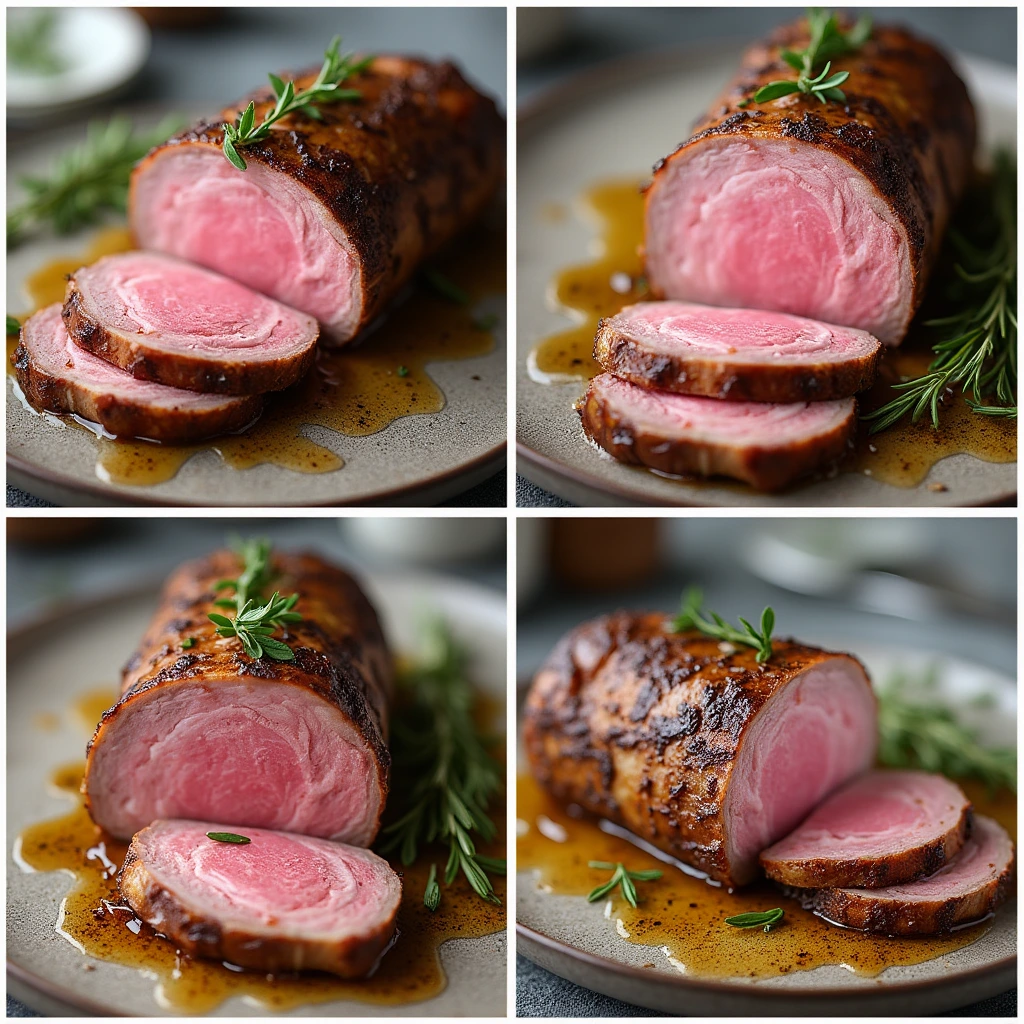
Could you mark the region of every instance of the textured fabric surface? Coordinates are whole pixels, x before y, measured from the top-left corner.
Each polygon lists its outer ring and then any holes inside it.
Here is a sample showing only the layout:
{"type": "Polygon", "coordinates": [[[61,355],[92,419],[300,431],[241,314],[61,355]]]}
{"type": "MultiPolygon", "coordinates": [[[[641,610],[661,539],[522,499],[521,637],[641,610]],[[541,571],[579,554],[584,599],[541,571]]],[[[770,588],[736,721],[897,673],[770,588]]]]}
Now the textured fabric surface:
{"type": "Polygon", "coordinates": [[[576,507],[571,503],[545,490],[534,484],[521,475],[516,476],[516,507],[538,507],[569,508],[576,507]]]}

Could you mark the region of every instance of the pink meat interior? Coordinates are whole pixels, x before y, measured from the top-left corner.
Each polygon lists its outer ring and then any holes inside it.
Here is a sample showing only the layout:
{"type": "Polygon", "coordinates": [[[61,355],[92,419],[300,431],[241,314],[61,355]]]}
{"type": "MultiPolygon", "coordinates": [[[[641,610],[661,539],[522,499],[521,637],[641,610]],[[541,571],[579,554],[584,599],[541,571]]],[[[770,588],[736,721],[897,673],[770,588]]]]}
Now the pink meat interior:
{"type": "Polygon", "coordinates": [[[365,845],[373,839],[380,802],[380,785],[375,762],[362,738],[334,706],[308,689],[258,681],[221,682],[210,685],[185,680],[168,689],[160,686],[136,696],[113,717],[101,742],[97,745],[87,782],[94,819],[113,835],[126,839],[158,818],[191,818],[301,833],[365,845]]]}
{"type": "Polygon", "coordinates": [[[710,356],[736,362],[804,365],[809,362],[839,362],[868,356],[878,348],[877,340],[865,332],[782,313],[747,309],[730,309],[673,301],[639,303],[625,308],[610,321],[613,326],[627,335],[647,343],[656,351],[680,356],[710,356]]]}
{"type": "Polygon", "coordinates": [[[839,157],[795,141],[763,139],[708,138],[673,158],[654,184],[648,200],[645,240],[648,273],[653,287],[668,298],[719,305],[781,311],[866,330],[885,344],[899,344],[910,320],[913,288],[909,249],[905,231],[885,201],[864,176],[839,157]]]}
{"type": "Polygon", "coordinates": [[[772,696],[743,737],[731,775],[723,809],[728,860],[737,884],[746,884],[757,875],[757,859],[761,851],[792,830],[822,799],[849,779],[867,770],[873,761],[877,743],[876,706],[872,691],[860,667],[854,661],[837,657],[802,672],[772,696]]]}
{"type": "Polygon", "coordinates": [[[214,917],[225,926],[312,938],[319,936],[335,939],[370,931],[393,912],[400,898],[400,883],[386,862],[367,850],[315,838],[256,828],[244,828],[249,844],[232,844],[209,839],[206,833],[233,830],[230,822],[158,821],[140,837],[141,857],[146,867],[158,882],[197,908],[203,918],[214,917]]]}
{"type": "Polygon", "coordinates": [[[131,211],[133,232],[141,247],[168,253],[209,268],[317,318],[326,332],[341,341],[352,337],[361,315],[361,273],[345,233],[321,202],[289,176],[250,160],[246,172],[235,169],[217,148],[210,146],[184,146],[164,148],[136,173],[131,211]]]}
{"type": "Polygon", "coordinates": [[[248,362],[277,359],[307,351],[318,331],[313,319],[228,278],[174,258],[147,252],[133,252],[107,257],[76,273],[76,281],[89,308],[96,311],[108,325],[128,335],[158,335],[171,347],[185,349],[192,353],[214,357],[229,353],[244,356],[248,362]]]}
{"type": "Polygon", "coordinates": [[[763,448],[785,447],[831,431],[845,422],[854,412],[853,398],[832,401],[784,403],[727,402],[712,398],[683,395],[643,388],[609,374],[603,374],[593,379],[592,387],[612,408],[630,419],[638,430],[678,435],[691,440],[722,444],[753,444],[763,448]]]}
{"type": "Polygon", "coordinates": [[[875,858],[938,840],[956,827],[968,802],[959,787],[942,776],[918,771],[883,771],[869,773],[839,790],[813,811],[806,821],[767,852],[773,860],[830,858],[875,858]]]}

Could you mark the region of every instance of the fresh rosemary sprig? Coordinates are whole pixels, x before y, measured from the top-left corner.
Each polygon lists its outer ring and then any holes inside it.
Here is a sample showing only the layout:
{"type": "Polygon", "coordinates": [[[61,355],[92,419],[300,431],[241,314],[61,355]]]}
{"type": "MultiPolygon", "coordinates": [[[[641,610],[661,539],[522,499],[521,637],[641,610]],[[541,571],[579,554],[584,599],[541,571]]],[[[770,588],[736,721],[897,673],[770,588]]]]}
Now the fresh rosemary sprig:
{"type": "Polygon", "coordinates": [[[949,335],[932,346],[936,356],[925,375],[893,386],[900,396],[863,417],[872,434],[883,431],[909,414],[915,424],[928,411],[934,428],[939,427],[939,405],[955,384],[960,386],[971,410],[982,415],[1014,418],[1017,414],[1017,317],[1016,162],[1008,152],[998,151],[990,183],[978,196],[982,208],[966,208],[948,235],[948,243],[956,260],[948,297],[960,310],[952,315],[927,321],[924,326],[944,328],[949,335]],[[986,395],[995,398],[997,404],[983,404],[986,395]]]}
{"type": "Polygon", "coordinates": [[[255,102],[251,102],[234,124],[224,124],[223,150],[230,163],[243,172],[247,166],[238,149],[267,138],[274,123],[291,114],[299,112],[315,120],[323,120],[317,105],[359,99],[363,96],[358,89],[341,89],[341,84],[347,79],[364,71],[375,59],[372,55],[356,61],[353,54],[339,55],[340,37],[335,36],[325,54],[324,62],[314,82],[306,89],[296,93],[294,81],[285,82],[273,73],[268,76],[276,98],[276,105],[260,125],[255,125],[255,102]]]}
{"type": "MultiPolygon", "coordinates": [[[[498,829],[486,812],[491,798],[501,787],[499,768],[479,736],[471,715],[474,693],[466,672],[466,651],[455,641],[443,620],[429,624],[425,657],[399,677],[400,700],[392,725],[392,753],[395,771],[411,782],[402,792],[399,817],[383,830],[379,852],[398,855],[404,865],[413,863],[422,844],[447,843],[449,854],[443,881],[450,886],[461,870],[477,895],[489,902],[501,905],[488,874],[505,874],[507,862],[477,854],[473,833],[486,843],[495,837],[498,829]]],[[[428,909],[436,910],[442,896],[433,870],[423,898],[428,909]]]]}
{"type": "Polygon", "coordinates": [[[984,782],[992,792],[1004,787],[1017,792],[1017,764],[1016,749],[1008,747],[985,747],[979,741],[976,731],[962,724],[950,708],[935,698],[933,692],[938,678],[933,668],[916,680],[901,672],[894,673],[878,692],[879,762],[894,767],[913,767],[941,773],[951,778],[976,778],[984,782]],[[911,699],[916,692],[918,699],[911,699]]]}
{"type": "Polygon", "coordinates": [[[766,934],[784,918],[784,910],[778,907],[765,912],[751,912],[733,916],[725,919],[725,924],[742,929],[762,927],[766,934]]]}
{"type": "Polygon", "coordinates": [[[234,620],[217,613],[209,613],[209,617],[218,627],[216,631],[222,637],[237,637],[247,655],[255,660],[265,656],[278,661],[292,661],[295,655],[286,644],[272,636],[275,630],[302,619],[302,614],[292,611],[300,596],[296,593],[283,599],[277,591],[263,604],[261,593],[273,577],[270,561],[272,545],[265,539],[248,539],[232,544],[243,564],[243,570],[237,578],[219,580],[213,585],[216,592],[230,588],[234,590],[234,596],[221,598],[213,602],[215,606],[236,610],[234,620]]]}
{"type": "Polygon", "coordinates": [[[182,120],[173,114],[151,129],[137,132],[126,117],[114,117],[106,123],[96,122],[91,123],[85,141],[69,150],[55,164],[49,177],[22,177],[20,183],[27,193],[27,200],[7,214],[7,239],[9,245],[17,244],[30,231],[48,222],[60,234],[66,234],[96,221],[102,211],[110,209],[122,212],[126,209],[129,178],[132,168],[152,147],[164,141],[181,126],[182,120]]]}
{"type": "Polygon", "coordinates": [[[598,861],[589,861],[588,866],[593,869],[600,870],[612,870],[613,874],[610,880],[594,888],[588,895],[588,902],[596,902],[614,890],[617,886],[621,886],[622,893],[627,902],[635,909],[638,905],[637,894],[634,881],[650,881],[659,879],[664,875],[662,871],[657,869],[637,871],[628,870],[621,862],[614,863],[598,861]]]}
{"type": "Polygon", "coordinates": [[[10,66],[48,76],[57,75],[67,68],[66,62],[54,49],[54,30],[56,22],[56,11],[50,8],[41,8],[36,10],[23,11],[13,17],[8,11],[7,30],[7,59],[10,66]]]}
{"type": "Polygon", "coordinates": [[[762,87],[753,95],[754,102],[767,102],[788,94],[799,92],[815,97],[823,104],[831,101],[846,102],[845,93],[839,88],[849,77],[849,72],[843,71],[830,76],[831,60],[855,51],[870,37],[872,27],[871,18],[863,17],[846,33],[840,29],[838,19],[829,11],[819,8],[808,8],[807,17],[810,33],[810,42],[802,51],[781,50],[780,57],[799,73],[797,80],[776,80],[762,87]],[[825,67],[815,76],[815,70],[823,61],[825,67]]]}
{"type": "Polygon", "coordinates": [[[250,838],[239,834],[227,832],[208,832],[206,837],[218,842],[243,845],[251,842],[250,838]]]}
{"type": "Polygon", "coordinates": [[[695,629],[708,636],[726,642],[748,646],[757,650],[756,660],[759,664],[768,661],[772,655],[771,635],[775,622],[774,610],[769,606],[763,610],[759,632],[753,628],[747,620],[739,618],[743,631],[730,625],[714,612],[710,612],[711,620],[702,617],[703,597],[700,588],[691,588],[684,594],[680,614],[671,621],[671,631],[678,632],[695,629]]]}

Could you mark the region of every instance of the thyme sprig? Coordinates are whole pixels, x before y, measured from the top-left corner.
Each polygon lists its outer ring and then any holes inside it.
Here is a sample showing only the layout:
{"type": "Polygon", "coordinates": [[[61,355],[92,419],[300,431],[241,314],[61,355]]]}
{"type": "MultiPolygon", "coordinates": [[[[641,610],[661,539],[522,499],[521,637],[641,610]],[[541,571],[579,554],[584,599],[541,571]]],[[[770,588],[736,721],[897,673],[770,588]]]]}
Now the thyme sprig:
{"type": "Polygon", "coordinates": [[[662,878],[663,872],[657,869],[636,871],[629,870],[620,862],[614,863],[598,861],[588,861],[588,867],[597,870],[612,870],[613,874],[610,880],[594,888],[588,895],[588,902],[596,902],[620,886],[623,895],[627,902],[635,909],[639,905],[635,885],[635,881],[652,881],[662,878]]]}
{"type": "MultiPolygon", "coordinates": [[[[402,792],[399,817],[383,829],[379,851],[384,854],[397,854],[406,866],[414,862],[421,846],[435,842],[448,845],[448,858],[444,873],[444,885],[451,885],[461,871],[476,894],[488,902],[501,905],[489,875],[506,873],[506,861],[478,854],[474,836],[487,843],[495,837],[498,829],[487,813],[491,799],[502,786],[498,763],[492,758],[472,719],[474,692],[467,671],[467,652],[456,642],[445,622],[438,620],[428,624],[425,655],[399,678],[400,701],[392,724],[392,753],[396,772],[413,782],[402,792]]],[[[431,910],[437,909],[442,897],[433,869],[424,894],[424,904],[431,910]]]]}
{"type": "Polygon", "coordinates": [[[759,664],[768,661],[772,655],[771,635],[775,622],[774,610],[769,606],[763,610],[759,631],[754,629],[747,620],[740,618],[743,630],[730,625],[714,612],[710,612],[710,620],[703,616],[703,595],[699,588],[694,587],[689,589],[684,595],[680,612],[670,623],[672,633],[695,629],[708,636],[725,642],[748,646],[757,650],[756,659],[759,664]]]}
{"type": "Polygon", "coordinates": [[[784,918],[784,911],[781,907],[763,912],[750,912],[732,916],[724,920],[726,924],[737,928],[744,929],[762,927],[765,933],[769,932],[784,918]]]}
{"type": "Polygon", "coordinates": [[[956,261],[947,297],[960,308],[950,316],[925,321],[925,326],[943,329],[947,336],[932,346],[936,356],[925,375],[892,386],[899,396],[863,417],[873,435],[890,427],[909,414],[915,424],[928,412],[934,429],[939,427],[940,405],[956,384],[960,386],[970,410],[981,415],[1012,418],[1017,417],[1017,242],[1016,235],[1017,201],[1016,162],[1007,151],[998,151],[990,184],[978,196],[982,209],[969,209],[948,232],[949,245],[956,261]],[[995,399],[995,404],[985,404],[986,395],[995,399]]]}
{"type": "Polygon", "coordinates": [[[353,54],[339,54],[341,37],[335,36],[325,53],[324,62],[314,82],[306,89],[296,92],[294,81],[285,82],[275,74],[268,75],[276,100],[275,107],[258,126],[255,122],[255,102],[252,100],[234,124],[223,124],[224,138],[222,149],[228,160],[238,169],[244,171],[248,165],[237,150],[268,138],[272,124],[291,114],[301,113],[315,120],[324,120],[318,105],[360,99],[362,94],[358,89],[341,89],[342,83],[365,70],[375,59],[372,55],[356,61],[353,54]]]}
{"type": "Polygon", "coordinates": [[[846,102],[845,93],[839,88],[849,77],[849,72],[843,71],[830,75],[832,59],[851,53],[864,44],[870,36],[872,28],[871,18],[861,17],[849,31],[843,32],[835,15],[823,8],[808,8],[807,15],[810,37],[809,45],[802,51],[782,50],[779,56],[799,74],[796,80],[776,80],[760,88],[753,96],[754,102],[767,102],[788,94],[799,92],[817,98],[823,105],[829,101],[846,102]],[[814,73],[823,61],[825,67],[818,73],[814,73]]]}

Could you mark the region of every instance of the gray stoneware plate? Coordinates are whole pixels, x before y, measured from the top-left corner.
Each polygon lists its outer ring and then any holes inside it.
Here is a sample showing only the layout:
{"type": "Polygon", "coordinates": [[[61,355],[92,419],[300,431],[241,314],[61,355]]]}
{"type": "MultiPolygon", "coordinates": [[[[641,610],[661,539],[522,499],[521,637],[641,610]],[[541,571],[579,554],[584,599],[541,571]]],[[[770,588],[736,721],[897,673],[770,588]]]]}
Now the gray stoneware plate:
{"type": "MultiPolygon", "coordinates": [[[[68,813],[69,799],[55,796],[46,784],[52,770],[84,754],[85,737],[70,708],[76,696],[119,678],[120,668],[156,607],[158,582],[151,587],[81,606],[68,607],[15,632],[8,639],[7,696],[7,875],[7,930],[8,992],[43,1014],[174,1016],[154,1000],[155,980],[134,969],[86,957],[54,929],[60,904],[70,885],[64,872],[25,873],[10,855],[15,838],[25,826],[68,813]],[[40,715],[59,715],[60,727],[43,731],[37,724],[40,715]]],[[[415,650],[417,622],[425,607],[443,614],[471,652],[473,677],[488,695],[504,703],[506,688],[506,616],[504,600],[494,592],[440,575],[410,575],[364,578],[366,589],[380,612],[391,644],[398,651],[415,650]]],[[[448,987],[428,1001],[396,1006],[381,1006],[353,1001],[318,1004],[294,1010],[289,1016],[505,1016],[507,934],[502,931],[481,938],[449,940],[439,949],[448,987]]],[[[211,1016],[270,1016],[270,1012],[236,997],[222,1004],[211,1016]]]]}
{"type": "MultiPolygon", "coordinates": [[[[594,68],[539,100],[519,117],[517,189],[517,470],[538,485],[580,505],[825,506],[923,506],[984,504],[1006,499],[1016,492],[1016,465],[986,463],[964,454],[942,459],[916,489],[888,486],[861,474],[843,473],[832,479],[799,485],[779,495],[764,495],[737,484],[682,482],[617,462],[585,440],[572,405],[585,388],[580,382],[557,385],[537,384],[527,374],[527,356],[536,342],[572,324],[549,298],[549,281],[559,269],[586,261],[597,241],[593,230],[576,214],[556,220],[549,215],[554,204],[574,211],[583,191],[602,180],[646,177],[654,160],[672,150],[722,89],[738,64],[741,50],[733,47],[711,48],[645,55],[594,68]],[[941,482],[947,490],[929,491],[930,482],[941,482]]],[[[1016,145],[1016,81],[1013,69],[971,58],[957,60],[980,114],[982,146],[1016,145]]]]}
{"type": "MultiPolygon", "coordinates": [[[[836,965],[759,981],[741,978],[707,980],[682,976],[669,962],[662,949],[619,941],[600,904],[588,904],[583,897],[558,896],[538,891],[534,872],[519,872],[516,886],[517,951],[553,973],[597,992],[647,1008],[690,1016],[920,1016],[958,1008],[1009,990],[1016,984],[1016,903],[1012,900],[999,909],[990,929],[973,944],[915,966],[890,967],[874,978],[860,977],[836,965]]],[[[1016,690],[1012,681],[976,664],[915,652],[857,649],[873,679],[884,679],[897,667],[915,674],[937,664],[939,671],[937,698],[957,708],[990,744],[1016,744],[1016,690]],[[984,693],[994,702],[984,709],[970,703],[984,693]]],[[[848,650],[840,639],[827,649],[848,650]]]]}
{"type": "MultiPolygon", "coordinates": [[[[345,459],[345,466],[333,472],[310,475],[267,464],[236,471],[208,450],[189,460],[170,481],[150,486],[125,486],[104,481],[96,473],[96,440],[84,431],[66,427],[58,417],[36,415],[15,393],[9,376],[6,391],[8,482],[61,505],[102,505],[299,506],[369,504],[430,505],[454,496],[497,473],[506,462],[506,394],[505,295],[494,295],[484,299],[479,311],[501,317],[494,331],[495,349],[486,356],[428,364],[428,373],[446,397],[446,406],[437,414],[404,416],[378,432],[364,437],[349,437],[319,426],[304,426],[306,436],[345,459]]],[[[13,314],[32,308],[23,287],[27,276],[55,258],[77,256],[89,248],[90,231],[60,238],[45,235],[7,251],[7,310],[13,314]]],[[[79,130],[54,131],[7,154],[8,207],[19,196],[17,178],[46,172],[54,158],[84,135],[84,126],[79,130]]]]}

